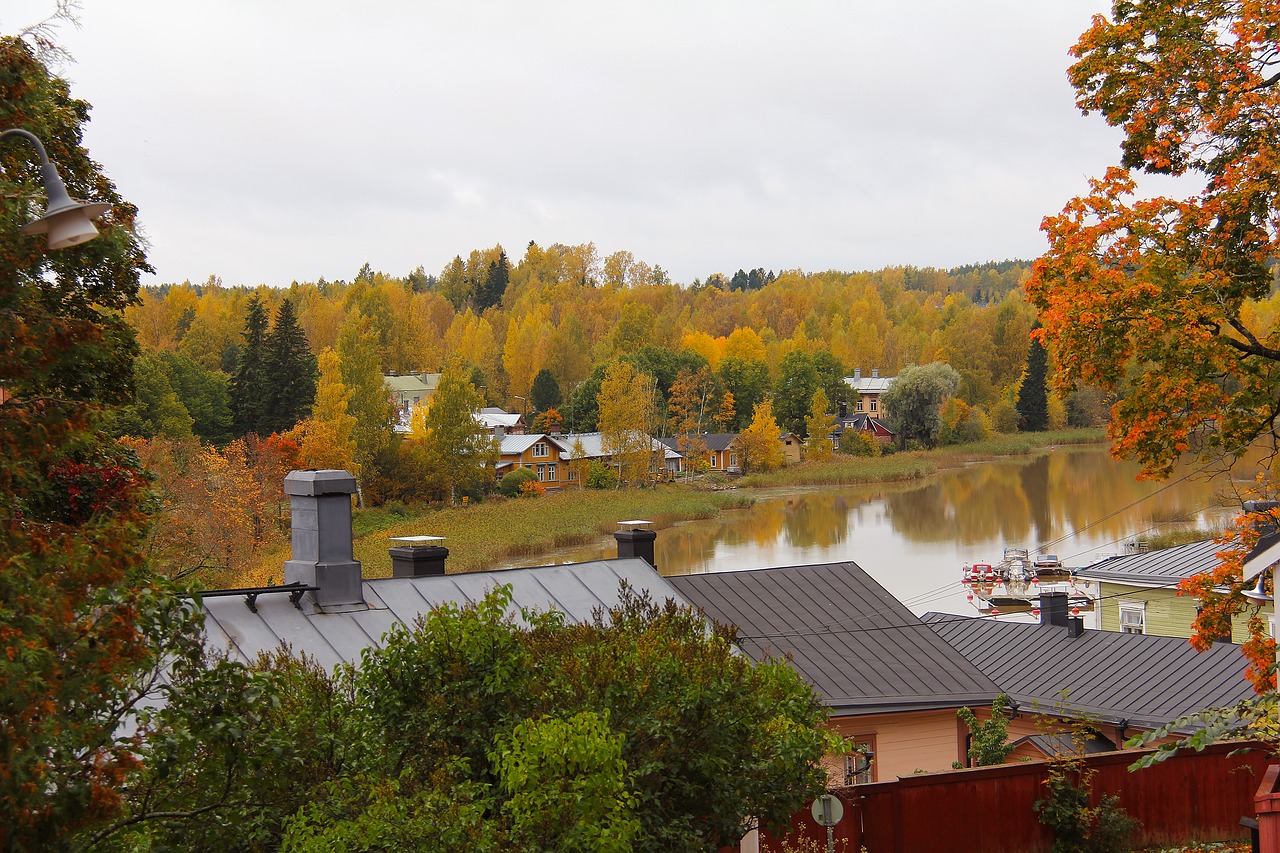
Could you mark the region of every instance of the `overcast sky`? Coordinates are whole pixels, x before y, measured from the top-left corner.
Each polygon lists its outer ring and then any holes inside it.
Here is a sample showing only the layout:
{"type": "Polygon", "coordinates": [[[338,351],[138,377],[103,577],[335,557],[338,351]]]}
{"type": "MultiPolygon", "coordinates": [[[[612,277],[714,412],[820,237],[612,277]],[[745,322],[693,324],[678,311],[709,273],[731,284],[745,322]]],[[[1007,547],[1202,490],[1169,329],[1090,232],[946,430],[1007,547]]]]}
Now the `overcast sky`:
{"type": "MultiPolygon", "coordinates": [[[[1115,159],[1119,136],[1099,116],[1081,117],[1065,77],[1069,47],[1106,3],[1095,0],[909,0],[890,4],[852,0],[650,0],[646,2],[503,0],[307,0],[83,0],[80,29],[64,24],[59,37],[75,58],[60,71],[94,108],[85,142],[125,197],[137,204],[158,283],[221,277],[227,285],[353,278],[362,264],[400,276],[420,265],[435,274],[455,255],[500,243],[518,261],[528,242],[595,243],[601,256],[625,248],[684,283],[740,268],[865,270],[900,264],[942,267],[1040,254],[1045,244],[1038,224],[1115,159]]],[[[54,0],[4,0],[0,32],[11,33],[49,14],[54,0]]]]}

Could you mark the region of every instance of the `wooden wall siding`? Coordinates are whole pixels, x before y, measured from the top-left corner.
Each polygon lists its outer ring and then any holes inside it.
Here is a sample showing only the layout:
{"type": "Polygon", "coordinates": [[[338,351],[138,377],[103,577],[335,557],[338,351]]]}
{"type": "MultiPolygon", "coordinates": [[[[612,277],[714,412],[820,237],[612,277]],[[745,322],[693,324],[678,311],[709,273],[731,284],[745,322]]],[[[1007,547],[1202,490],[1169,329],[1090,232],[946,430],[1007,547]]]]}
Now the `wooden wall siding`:
{"type": "MultiPolygon", "coordinates": [[[[872,736],[876,739],[873,778],[878,781],[891,780],[921,771],[931,772],[950,769],[953,761],[962,760],[960,746],[963,740],[961,731],[967,731],[953,709],[887,715],[877,715],[835,718],[831,723],[836,732],[847,737],[872,736]]],[[[842,771],[831,779],[836,785],[842,781],[842,771]]]]}
{"type": "MultiPolygon", "coordinates": [[[[987,853],[1047,853],[1053,845],[1052,832],[1039,823],[1032,804],[1042,796],[1047,764],[1036,762],[907,777],[897,780],[843,788],[836,792],[845,805],[844,817],[836,829],[837,849],[858,850],[864,846],[871,853],[931,853],[935,851],[983,851],[987,853]]],[[[1242,837],[1241,816],[1254,816],[1254,797],[1268,765],[1273,762],[1263,747],[1232,755],[1239,745],[1215,745],[1200,753],[1182,754],[1149,769],[1131,772],[1127,768],[1137,755],[1134,751],[1089,757],[1088,764],[1097,770],[1093,788],[1096,797],[1104,792],[1118,794],[1121,806],[1143,823],[1134,846],[1164,845],[1242,837]]],[[[825,843],[825,832],[805,809],[793,817],[793,833],[825,843]]],[[[760,851],[781,849],[778,840],[761,832],[760,851]]]]}
{"type": "MultiPolygon", "coordinates": [[[[1145,616],[1145,633],[1161,636],[1190,637],[1192,623],[1197,613],[1197,602],[1194,598],[1176,595],[1176,590],[1143,588],[1114,583],[1104,582],[1100,585],[1101,606],[1100,625],[1102,630],[1120,631],[1119,612],[1122,601],[1146,601],[1145,616]]],[[[1236,616],[1233,620],[1232,642],[1238,644],[1248,640],[1247,616],[1236,616]]]]}

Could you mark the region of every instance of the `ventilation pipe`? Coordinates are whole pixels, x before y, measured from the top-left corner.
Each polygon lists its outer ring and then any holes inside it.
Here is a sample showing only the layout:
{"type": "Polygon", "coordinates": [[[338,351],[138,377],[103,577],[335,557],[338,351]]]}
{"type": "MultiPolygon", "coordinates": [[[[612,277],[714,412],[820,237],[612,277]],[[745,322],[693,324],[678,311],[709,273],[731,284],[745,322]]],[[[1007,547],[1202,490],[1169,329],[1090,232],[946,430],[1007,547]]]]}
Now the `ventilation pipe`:
{"type": "Polygon", "coordinates": [[[618,559],[638,557],[645,560],[650,566],[656,568],[655,557],[655,547],[656,533],[652,528],[652,522],[645,520],[618,521],[619,529],[613,534],[618,544],[618,559]]]}
{"type": "Polygon", "coordinates": [[[405,536],[401,537],[391,537],[391,541],[401,543],[389,549],[394,578],[437,576],[446,574],[445,562],[450,551],[440,543],[444,541],[443,537],[429,536],[405,536]]]}

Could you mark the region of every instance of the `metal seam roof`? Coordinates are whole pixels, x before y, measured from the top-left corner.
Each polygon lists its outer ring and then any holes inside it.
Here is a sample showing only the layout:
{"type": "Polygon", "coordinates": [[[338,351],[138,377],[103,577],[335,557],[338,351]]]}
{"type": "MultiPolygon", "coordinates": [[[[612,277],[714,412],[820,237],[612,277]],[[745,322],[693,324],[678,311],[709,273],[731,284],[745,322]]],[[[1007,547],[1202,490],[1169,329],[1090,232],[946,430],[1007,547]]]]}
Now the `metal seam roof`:
{"type": "Polygon", "coordinates": [[[791,664],[832,709],[845,713],[883,713],[888,708],[907,710],[990,703],[997,691],[993,682],[932,632],[856,564],[847,562],[668,577],[673,586],[714,620],[739,627],[744,650],[759,659],[766,649],[791,654],[791,664]]]}
{"type": "Polygon", "coordinates": [[[1253,694],[1244,677],[1245,662],[1237,647],[1223,645],[1198,654],[1184,639],[1088,630],[1079,638],[1070,638],[1064,628],[1036,624],[996,622],[984,619],[960,619],[948,614],[929,613],[923,618],[937,633],[980,668],[1021,705],[1049,710],[1056,706],[1109,718],[1162,724],[1206,707],[1231,705],[1253,694]]]}

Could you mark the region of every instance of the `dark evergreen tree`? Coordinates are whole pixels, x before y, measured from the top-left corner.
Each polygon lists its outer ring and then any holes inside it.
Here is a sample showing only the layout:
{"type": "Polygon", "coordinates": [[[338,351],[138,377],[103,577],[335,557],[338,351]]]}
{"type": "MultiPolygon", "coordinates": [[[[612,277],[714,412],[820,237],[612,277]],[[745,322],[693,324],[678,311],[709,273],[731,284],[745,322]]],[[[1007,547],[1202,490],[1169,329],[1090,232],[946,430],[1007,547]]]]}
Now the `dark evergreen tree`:
{"type": "Polygon", "coordinates": [[[500,304],[509,282],[510,276],[510,264],[504,250],[500,250],[499,258],[490,263],[484,280],[480,282],[475,295],[476,306],[478,311],[482,311],[490,307],[500,304]]]}
{"type": "Polygon", "coordinates": [[[286,297],[278,310],[275,324],[266,341],[266,373],[269,396],[267,409],[257,431],[262,435],[287,431],[309,414],[315,398],[318,375],[317,358],[310,350],[305,334],[299,325],[290,300],[286,297]]]}
{"type": "MultiPolygon", "coordinates": [[[[1016,407],[1020,417],[1020,429],[1024,431],[1043,431],[1049,428],[1047,384],[1048,362],[1046,350],[1038,338],[1033,338],[1028,353],[1027,364],[1019,390],[1016,407]]],[[[1038,320],[1032,330],[1040,328],[1038,320]]]]}
{"type": "Polygon", "coordinates": [[[244,335],[245,343],[240,352],[231,390],[231,396],[234,430],[238,436],[258,431],[268,409],[269,399],[269,386],[266,363],[267,312],[256,294],[249,301],[244,335]]]}
{"type": "Polygon", "coordinates": [[[561,391],[557,381],[549,369],[543,368],[538,372],[532,383],[530,393],[531,402],[537,411],[542,412],[560,405],[562,398],[561,391]]]}
{"type": "Polygon", "coordinates": [[[598,397],[606,368],[606,364],[598,364],[587,378],[574,389],[569,398],[565,413],[567,427],[570,432],[590,432],[598,429],[599,413],[598,397]]]}

